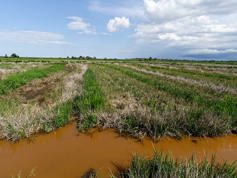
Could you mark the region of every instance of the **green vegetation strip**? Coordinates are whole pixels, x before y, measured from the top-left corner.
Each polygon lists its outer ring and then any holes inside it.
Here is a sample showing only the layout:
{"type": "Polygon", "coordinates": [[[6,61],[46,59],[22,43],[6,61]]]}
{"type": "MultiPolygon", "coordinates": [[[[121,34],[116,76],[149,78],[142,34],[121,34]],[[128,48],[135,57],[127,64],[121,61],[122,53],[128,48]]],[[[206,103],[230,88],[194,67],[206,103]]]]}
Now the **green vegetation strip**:
{"type": "Polygon", "coordinates": [[[78,130],[81,131],[85,131],[95,126],[97,126],[97,119],[96,114],[95,112],[101,109],[105,106],[105,100],[100,88],[96,80],[96,77],[94,73],[93,73],[89,68],[85,74],[84,73],[83,80],[83,90],[81,95],[71,99],[55,107],[53,111],[54,113],[54,118],[51,120],[49,120],[43,124],[42,129],[42,130],[46,132],[50,132],[55,129],[58,128],[62,127],[69,122],[70,117],[73,115],[77,117],[78,117],[78,130]]]}
{"type": "Polygon", "coordinates": [[[97,111],[102,110],[105,105],[105,99],[100,87],[96,80],[96,77],[94,73],[93,73],[89,68],[85,74],[84,73],[83,84],[83,94],[75,98],[74,103],[74,111],[76,115],[80,118],[78,124],[78,129],[82,131],[87,130],[97,125],[97,119],[95,113],[97,111]]]}
{"type": "Polygon", "coordinates": [[[237,86],[237,77],[233,75],[229,75],[217,73],[203,72],[189,70],[180,68],[180,69],[165,68],[157,66],[141,66],[150,69],[154,71],[159,71],[165,74],[176,76],[181,76],[190,78],[195,79],[203,79],[219,82],[223,82],[227,83],[232,82],[234,86],[237,86]]]}
{"type": "Polygon", "coordinates": [[[0,81],[0,95],[3,95],[21,86],[34,79],[39,78],[47,77],[49,74],[54,73],[55,73],[64,69],[64,65],[62,64],[55,64],[46,68],[42,68],[34,69],[24,72],[17,74],[10,75],[7,79],[0,81]]]}
{"type": "Polygon", "coordinates": [[[115,123],[113,127],[118,129],[120,133],[125,133],[137,137],[145,135],[155,139],[165,135],[175,137],[181,137],[182,135],[203,136],[210,136],[210,137],[223,135],[230,132],[231,125],[227,119],[219,117],[214,113],[199,107],[195,104],[191,104],[172,96],[165,92],[159,91],[154,87],[128,76],[121,72],[100,65],[93,67],[97,77],[101,83],[101,85],[106,96],[111,95],[118,95],[122,96],[124,93],[128,93],[136,98],[137,101],[141,104],[138,109],[131,111],[128,113],[120,115],[120,121],[115,123]]]}
{"type": "Polygon", "coordinates": [[[203,110],[203,111],[208,110],[214,111],[216,114],[227,119],[230,119],[231,122],[233,127],[236,128],[237,124],[237,98],[234,96],[226,94],[224,97],[220,98],[216,98],[212,96],[209,96],[204,93],[201,93],[197,88],[185,86],[175,82],[166,81],[156,76],[154,76],[140,72],[139,72],[135,70],[124,67],[112,65],[103,65],[108,67],[119,71],[133,78],[152,86],[160,90],[170,94],[172,96],[178,98],[183,99],[187,102],[199,105],[202,109],[201,108],[199,112],[194,114],[195,115],[200,115],[200,111],[203,110]]]}
{"type": "Polygon", "coordinates": [[[134,178],[163,177],[169,178],[174,177],[179,178],[177,177],[188,178],[202,178],[206,177],[213,178],[217,178],[221,177],[226,178],[237,178],[237,171],[234,163],[232,164],[223,163],[217,165],[214,158],[212,158],[211,162],[205,161],[198,163],[193,158],[187,161],[183,162],[179,162],[172,159],[166,156],[159,154],[155,154],[152,159],[144,159],[138,156],[134,157],[128,169],[120,173],[121,175],[118,177],[130,178],[134,178]]]}
{"type": "Polygon", "coordinates": [[[6,69],[11,68],[12,64],[10,63],[0,63],[0,68],[6,69]]]}
{"type": "Polygon", "coordinates": [[[48,120],[47,122],[43,123],[42,130],[46,132],[50,132],[57,128],[63,127],[65,125],[69,122],[69,119],[73,111],[73,103],[70,99],[69,101],[63,103],[55,107],[54,110],[55,118],[54,116],[53,120],[48,120]]]}

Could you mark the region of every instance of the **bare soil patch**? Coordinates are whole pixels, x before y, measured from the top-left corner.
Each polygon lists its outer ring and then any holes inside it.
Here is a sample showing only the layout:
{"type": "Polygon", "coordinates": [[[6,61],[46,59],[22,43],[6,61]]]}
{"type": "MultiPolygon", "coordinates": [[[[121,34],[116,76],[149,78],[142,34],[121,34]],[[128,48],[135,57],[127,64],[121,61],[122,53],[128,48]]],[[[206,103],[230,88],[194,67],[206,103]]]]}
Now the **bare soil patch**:
{"type": "Polygon", "coordinates": [[[47,99],[46,96],[46,95],[54,90],[56,85],[61,81],[61,79],[65,74],[63,71],[62,73],[58,73],[54,75],[50,76],[46,78],[40,79],[35,80],[23,86],[16,90],[15,95],[22,100],[23,103],[28,103],[33,101],[37,101],[40,105],[41,104],[47,99]]]}

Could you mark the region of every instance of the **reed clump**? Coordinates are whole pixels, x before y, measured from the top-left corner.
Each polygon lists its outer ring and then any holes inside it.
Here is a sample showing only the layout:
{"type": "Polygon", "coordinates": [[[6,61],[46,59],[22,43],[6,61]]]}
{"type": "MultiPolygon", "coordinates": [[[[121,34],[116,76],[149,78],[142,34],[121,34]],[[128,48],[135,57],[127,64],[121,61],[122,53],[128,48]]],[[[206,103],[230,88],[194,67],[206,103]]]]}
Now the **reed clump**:
{"type": "Polygon", "coordinates": [[[131,162],[128,169],[120,173],[119,177],[126,178],[151,178],[155,177],[170,178],[199,178],[207,177],[214,178],[233,178],[237,177],[237,171],[234,163],[232,164],[223,163],[221,164],[217,164],[214,157],[209,163],[207,160],[201,161],[203,162],[198,162],[193,158],[187,161],[183,161],[181,162],[173,159],[165,155],[157,153],[150,159],[145,159],[136,155],[131,162]]]}

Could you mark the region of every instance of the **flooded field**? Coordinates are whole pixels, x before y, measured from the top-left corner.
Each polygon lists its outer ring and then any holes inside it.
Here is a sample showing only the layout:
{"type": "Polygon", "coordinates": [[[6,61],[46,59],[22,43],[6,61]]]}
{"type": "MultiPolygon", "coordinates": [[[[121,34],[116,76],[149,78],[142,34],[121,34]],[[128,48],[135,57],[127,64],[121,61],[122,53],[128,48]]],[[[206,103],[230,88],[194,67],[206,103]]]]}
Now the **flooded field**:
{"type": "Polygon", "coordinates": [[[140,141],[130,138],[122,137],[114,131],[109,129],[101,132],[95,129],[86,134],[78,134],[75,124],[70,124],[63,128],[49,134],[43,134],[26,140],[22,140],[16,143],[5,141],[0,141],[0,177],[10,178],[19,174],[23,177],[34,171],[35,177],[53,178],[78,177],[82,176],[87,171],[91,168],[95,169],[99,177],[108,177],[119,168],[128,166],[132,156],[136,153],[143,156],[148,157],[152,156],[155,150],[168,154],[175,158],[184,160],[189,158],[194,154],[198,160],[209,158],[214,154],[216,155],[217,162],[223,162],[225,159],[229,164],[236,160],[237,156],[237,135],[232,135],[213,139],[209,138],[185,138],[180,141],[168,138],[162,138],[159,142],[154,143],[149,139],[144,139],[140,141]]]}
{"type": "Polygon", "coordinates": [[[0,81],[0,140],[0,178],[24,177],[51,178],[80,177],[89,171],[90,173],[95,172],[98,177],[110,177],[114,175],[122,174],[128,177],[196,177],[237,177],[236,166],[230,164],[237,160],[237,129],[237,78],[235,72],[237,64],[228,63],[218,64],[219,73],[213,70],[217,64],[211,63],[207,66],[201,65],[191,62],[187,64],[182,61],[173,62],[155,61],[63,61],[59,60],[44,63],[40,62],[26,65],[22,64],[0,63],[0,69],[7,70],[11,67],[21,69],[5,75],[0,81]],[[214,154],[217,162],[206,163],[201,161],[211,159],[214,154]],[[169,155],[170,159],[163,159],[165,155],[169,155]],[[93,128],[103,128],[102,132],[93,128]],[[155,151],[163,154],[158,157],[155,151]],[[136,154],[142,156],[140,161],[136,154]],[[180,141],[172,138],[182,138],[180,141]],[[151,140],[160,140],[155,143],[151,140]],[[193,155],[196,160],[191,160],[193,155]],[[224,164],[225,160],[228,164],[224,164]]]}

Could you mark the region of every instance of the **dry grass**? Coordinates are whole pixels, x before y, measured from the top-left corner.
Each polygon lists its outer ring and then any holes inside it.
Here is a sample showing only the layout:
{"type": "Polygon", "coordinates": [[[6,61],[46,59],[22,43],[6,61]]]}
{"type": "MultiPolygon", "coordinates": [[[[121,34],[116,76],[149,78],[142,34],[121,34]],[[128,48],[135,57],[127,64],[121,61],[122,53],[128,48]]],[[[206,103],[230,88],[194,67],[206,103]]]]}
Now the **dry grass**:
{"type": "Polygon", "coordinates": [[[181,162],[164,155],[156,153],[153,158],[149,159],[145,159],[138,156],[134,157],[128,169],[124,171],[121,171],[118,177],[129,178],[146,178],[150,177],[175,178],[202,178],[206,177],[215,178],[234,178],[237,176],[237,172],[236,168],[234,164],[226,164],[228,163],[217,164],[214,158],[209,162],[205,160],[199,163],[193,158],[189,160],[181,162]]]}
{"type": "MultiPolygon", "coordinates": [[[[15,92],[15,99],[22,98],[22,95],[18,95],[21,90],[26,89],[32,89],[37,91],[37,89],[43,87],[40,85],[46,81],[48,85],[53,84],[53,88],[50,88],[50,90],[45,90],[41,95],[37,96],[38,100],[29,100],[24,104],[21,99],[18,105],[14,105],[5,112],[1,113],[0,118],[1,137],[11,140],[15,140],[21,138],[28,137],[33,134],[40,131],[45,128],[45,123],[47,123],[54,119],[55,115],[54,108],[66,102],[71,99],[80,94],[80,84],[83,75],[87,68],[87,66],[74,65],[71,72],[65,72],[57,73],[47,78],[37,80],[33,81],[19,89],[19,90],[15,92]],[[42,97],[44,99],[42,102],[42,97]]],[[[8,98],[8,95],[5,100],[14,102],[14,100],[8,98]]]]}
{"type": "Polygon", "coordinates": [[[108,107],[103,112],[97,113],[97,124],[106,128],[116,128],[121,133],[125,133],[137,137],[148,136],[158,140],[160,136],[166,135],[174,137],[179,137],[183,135],[202,136],[212,136],[221,135],[227,133],[230,129],[228,121],[224,118],[217,115],[209,110],[204,110],[194,103],[187,103],[186,99],[172,97],[168,93],[160,91],[153,87],[148,85],[144,82],[139,81],[123,74],[123,73],[109,68],[110,66],[106,67],[102,66],[94,66],[92,68],[96,75],[102,89],[104,94],[105,92],[108,103],[108,107]]]}
{"type": "Polygon", "coordinates": [[[123,66],[148,74],[156,75],[157,76],[166,78],[170,80],[176,81],[188,84],[188,85],[192,85],[201,87],[209,89],[215,91],[213,92],[223,93],[227,93],[237,95],[237,89],[233,88],[223,85],[219,84],[217,85],[211,82],[203,80],[196,80],[189,78],[187,78],[179,76],[174,76],[165,74],[161,72],[156,71],[156,72],[142,68],[139,68],[132,65],[122,64],[119,65],[123,66]]]}

